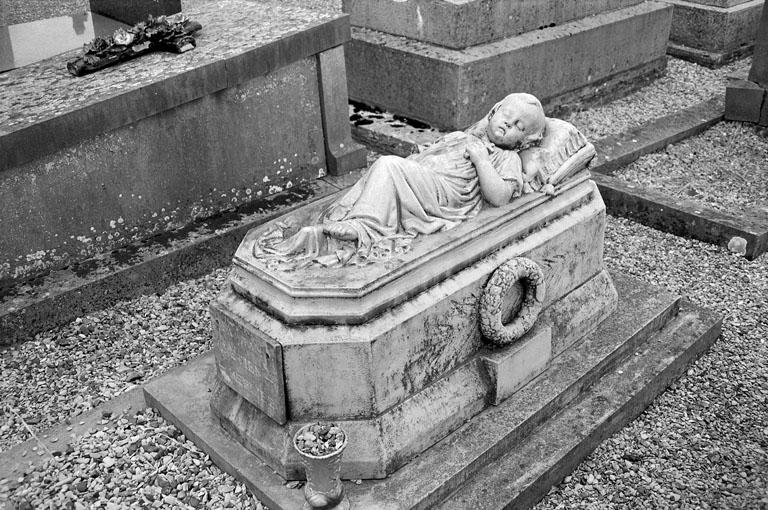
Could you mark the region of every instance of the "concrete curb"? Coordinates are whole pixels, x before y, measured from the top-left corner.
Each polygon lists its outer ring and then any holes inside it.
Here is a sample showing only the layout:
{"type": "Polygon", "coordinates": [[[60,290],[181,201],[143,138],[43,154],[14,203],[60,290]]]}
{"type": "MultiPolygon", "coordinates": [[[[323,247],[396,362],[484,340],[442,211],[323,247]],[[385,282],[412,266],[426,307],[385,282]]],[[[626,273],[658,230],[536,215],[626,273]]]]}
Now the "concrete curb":
{"type": "Polygon", "coordinates": [[[664,147],[702,132],[723,119],[724,104],[722,98],[716,97],[689,108],[620,134],[600,140],[595,143],[598,156],[591,169],[595,181],[598,185],[609,213],[629,218],[659,230],[725,247],[733,237],[741,237],[747,241],[745,257],[751,261],[768,250],[768,215],[726,214],[694,202],[673,198],[661,192],[643,188],[611,176],[615,170],[664,147]]]}

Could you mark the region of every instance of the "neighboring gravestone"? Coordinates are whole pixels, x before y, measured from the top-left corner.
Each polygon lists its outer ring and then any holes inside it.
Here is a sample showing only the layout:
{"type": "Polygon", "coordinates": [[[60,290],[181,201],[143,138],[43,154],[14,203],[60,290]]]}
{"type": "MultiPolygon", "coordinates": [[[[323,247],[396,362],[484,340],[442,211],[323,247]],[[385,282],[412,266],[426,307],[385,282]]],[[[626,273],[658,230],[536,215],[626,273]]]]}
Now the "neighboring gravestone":
{"type": "Polygon", "coordinates": [[[130,25],[146,20],[149,14],[155,17],[162,15],[170,15],[178,13],[182,10],[181,0],[90,0],[90,11],[107,16],[130,25]]]}
{"type": "Polygon", "coordinates": [[[587,2],[564,2],[557,0],[514,2],[507,0],[415,0],[404,2],[397,0],[343,0],[343,10],[350,13],[353,26],[352,39],[347,48],[349,91],[352,99],[449,130],[465,128],[491,107],[494,101],[512,91],[525,90],[539,97],[548,109],[589,97],[615,93],[643,79],[661,73],[666,65],[666,48],[673,9],[666,4],[636,0],[595,0],[587,2]]]}
{"type": "Polygon", "coordinates": [[[756,123],[768,127],[768,8],[764,4],[757,36],[751,69],[746,79],[736,78],[731,78],[726,91],[726,108],[725,115],[726,119],[756,123]]]}
{"type": "Polygon", "coordinates": [[[672,55],[709,66],[717,66],[722,65],[749,53],[753,49],[763,0],[668,0],[674,7],[674,11],[668,52],[672,55]]]}
{"type": "Polygon", "coordinates": [[[286,189],[301,190],[326,173],[340,174],[365,165],[366,150],[351,141],[344,73],[344,44],[349,38],[349,18],[337,12],[319,13],[283,3],[229,0],[202,4],[184,13],[202,25],[195,50],[181,54],[151,53],[84,77],[69,76],[66,63],[82,52],[70,52],[0,74],[0,120],[0,288],[88,258],[236,208],[243,208],[286,189]]]}

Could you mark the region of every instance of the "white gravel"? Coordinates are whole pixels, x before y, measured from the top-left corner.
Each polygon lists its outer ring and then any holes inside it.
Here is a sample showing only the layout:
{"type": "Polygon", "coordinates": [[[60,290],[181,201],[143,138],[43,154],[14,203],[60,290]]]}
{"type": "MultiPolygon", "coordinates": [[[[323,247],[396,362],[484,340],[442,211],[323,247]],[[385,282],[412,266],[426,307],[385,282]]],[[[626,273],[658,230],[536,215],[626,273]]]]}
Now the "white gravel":
{"type": "Polygon", "coordinates": [[[575,112],[566,118],[583,132],[585,136],[593,141],[622,132],[718,96],[724,98],[728,74],[746,74],[751,66],[751,58],[740,60],[718,69],[711,69],[679,59],[670,57],[666,74],[652,83],[625,97],[600,106],[595,106],[583,111],[575,112]]]}
{"type": "Polygon", "coordinates": [[[705,132],[674,145],[669,146],[663,151],[644,156],[635,162],[616,171],[613,175],[626,181],[663,192],[670,196],[695,202],[716,210],[737,215],[750,211],[764,216],[768,215],[768,138],[760,135],[753,127],[738,122],[721,122],[705,132]]]}
{"type": "Polygon", "coordinates": [[[20,478],[0,485],[0,504],[5,500],[13,508],[21,510],[33,509],[93,509],[156,508],[179,509],[197,508],[216,509],[226,508],[261,510],[265,508],[243,485],[214,465],[208,456],[202,452],[175,427],[168,424],[153,409],[148,409],[130,418],[118,417],[111,426],[103,430],[95,430],[81,437],[37,469],[20,478]]]}
{"type": "Polygon", "coordinates": [[[209,350],[211,346],[209,303],[218,293],[229,269],[220,269],[198,279],[179,283],[170,287],[161,295],[144,296],[119,303],[107,309],[89,314],[68,324],[37,335],[33,340],[10,347],[0,352],[0,451],[29,438],[25,423],[37,433],[72,416],[82,413],[145,381],[209,350]]]}
{"type": "Polygon", "coordinates": [[[637,420],[603,443],[561,484],[553,489],[535,509],[671,508],[768,509],[768,255],[751,262],[722,248],[660,232],[627,220],[610,218],[607,231],[606,258],[608,267],[686,296],[693,302],[719,312],[725,316],[722,337],[688,371],[685,376],[657,399],[637,420]]]}

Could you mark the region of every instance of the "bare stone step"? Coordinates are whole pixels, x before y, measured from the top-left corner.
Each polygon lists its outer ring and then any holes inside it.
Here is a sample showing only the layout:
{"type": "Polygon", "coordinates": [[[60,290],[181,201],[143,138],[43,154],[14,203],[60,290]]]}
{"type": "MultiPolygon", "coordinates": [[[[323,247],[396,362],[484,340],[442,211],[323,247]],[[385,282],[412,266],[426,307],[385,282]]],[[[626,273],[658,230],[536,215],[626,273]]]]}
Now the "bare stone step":
{"type": "Polygon", "coordinates": [[[494,41],[540,29],[559,25],[605,12],[639,4],[643,0],[584,0],[576,2],[564,2],[560,0],[466,0],[462,1],[448,0],[414,0],[406,2],[399,0],[343,0],[342,9],[349,13],[352,25],[371,29],[449,48],[458,49],[494,41]]]}
{"type": "Polygon", "coordinates": [[[684,303],[677,319],[636,349],[636,354],[607,374],[564,411],[543,424],[524,440],[511,446],[498,460],[483,467],[474,477],[437,507],[444,510],[461,509],[529,508],[541,499],[552,486],[560,482],[566,476],[601,442],[639,415],[668,385],[681,376],[687,365],[703,353],[719,337],[721,322],[708,312],[699,309],[688,303],[684,303]]]}

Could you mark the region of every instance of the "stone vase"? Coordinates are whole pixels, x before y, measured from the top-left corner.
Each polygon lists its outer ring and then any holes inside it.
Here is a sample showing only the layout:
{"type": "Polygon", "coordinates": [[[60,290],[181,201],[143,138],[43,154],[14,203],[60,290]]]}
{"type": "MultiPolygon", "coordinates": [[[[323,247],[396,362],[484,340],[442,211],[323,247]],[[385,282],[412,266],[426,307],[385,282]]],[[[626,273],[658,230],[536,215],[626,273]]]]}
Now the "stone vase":
{"type": "Polygon", "coordinates": [[[305,432],[312,424],[307,424],[299,429],[294,436],[292,444],[301,457],[306,475],[306,484],[304,488],[305,500],[302,510],[346,510],[350,509],[350,503],[344,492],[340,477],[341,461],[344,450],[347,444],[347,435],[344,431],[344,441],[339,449],[329,454],[322,456],[316,456],[302,452],[296,444],[297,438],[305,432]]]}

